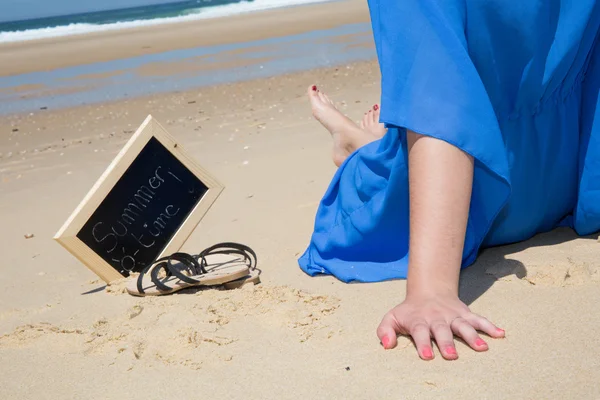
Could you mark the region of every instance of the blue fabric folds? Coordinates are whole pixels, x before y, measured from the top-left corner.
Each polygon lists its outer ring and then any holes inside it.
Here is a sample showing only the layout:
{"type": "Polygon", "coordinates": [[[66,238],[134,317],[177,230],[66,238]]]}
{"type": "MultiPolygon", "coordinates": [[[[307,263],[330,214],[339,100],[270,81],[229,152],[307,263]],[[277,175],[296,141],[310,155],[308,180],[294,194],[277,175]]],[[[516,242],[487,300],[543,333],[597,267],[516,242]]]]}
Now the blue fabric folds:
{"type": "Polygon", "coordinates": [[[369,6],[382,79],[381,120],[389,129],[384,137],[357,150],[340,166],[318,208],[314,229],[308,248],[299,260],[300,267],[309,275],[330,274],[345,282],[369,282],[407,278],[409,212],[406,129],[443,140],[472,155],[475,160],[474,182],[462,266],[466,267],[474,262],[481,247],[521,241],[558,226],[571,225],[580,235],[600,231],[600,103],[598,92],[600,85],[600,4],[593,0],[527,0],[516,2],[497,0],[369,0],[369,6]]]}

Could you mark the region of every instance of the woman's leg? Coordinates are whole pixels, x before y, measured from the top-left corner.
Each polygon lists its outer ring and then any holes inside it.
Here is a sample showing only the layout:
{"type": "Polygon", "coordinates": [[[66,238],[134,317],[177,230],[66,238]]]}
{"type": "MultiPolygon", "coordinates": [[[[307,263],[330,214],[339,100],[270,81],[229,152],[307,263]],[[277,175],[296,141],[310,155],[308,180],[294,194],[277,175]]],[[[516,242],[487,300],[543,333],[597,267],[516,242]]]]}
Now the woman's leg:
{"type": "Polygon", "coordinates": [[[378,335],[385,349],[396,346],[396,334],[411,335],[422,359],[433,359],[431,336],[435,340],[443,358],[454,359],[458,357],[454,344],[454,334],[460,337],[477,352],[487,350],[487,345],[479,336],[475,330],[482,331],[493,337],[502,337],[505,332],[484,318],[474,314],[458,299],[458,284],[471,195],[474,165],[472,157],[446,142],[408,131],[410,215],[409,267],[407,281],[407,293],[405,301],[386,314],[378,329],[378,335]]]}
{"type": "Polygon", "coordinates": [[[333,153],[333,161],[339,167],[349,155],[359,148],[380,138],[385,134],[386,130],[383,124],[379,123],[379,108],[376,106],[365,114],[360,127],[338,110],[330,99],[322,92],[318,90],[316,86],[310,86],[308,89],[308,96],[311,103],[313,116],[331,133],[334,142],[333,153]]]}

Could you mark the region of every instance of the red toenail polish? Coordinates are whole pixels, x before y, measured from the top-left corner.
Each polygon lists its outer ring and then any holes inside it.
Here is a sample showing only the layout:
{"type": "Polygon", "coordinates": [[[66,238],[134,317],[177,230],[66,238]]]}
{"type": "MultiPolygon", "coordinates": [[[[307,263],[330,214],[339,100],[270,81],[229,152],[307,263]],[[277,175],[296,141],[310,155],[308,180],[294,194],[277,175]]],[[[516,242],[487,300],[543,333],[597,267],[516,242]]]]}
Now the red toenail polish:
{"type": "Polygon", "coordinates": [[[433,354],[431,349],[430,348],[426,348],[422,350],[422,355],[423,357],[428,359],[433,357],[433,354]]]}
{"type": "Polygon", "coordinates": [[[378,105],[374,105],[373,109],[376,111],[380,108],[379,107],[378,105]]]}
{"type": "Polygon", "coordinates": [[[447,347],[446,349],[446,353],[449,355],[455,355],[457,354],[455,348],[451,347],[447,347]]]}
{"type": "Polygon", "coordinates": [[[477,339],[475,342],[476,345],[479,346],[485,346],[486,344],[486,342],[481,339],[477,339]]]}
{"type": "Polygon", "coordinates": [[[387,349],[389,345],[389,338],[386,336],[384,336],[381,340],[382,344],[385,350],[386,349],[387,349]]]}
{"type": "Polygon", "coordinates": [[[312,88],[313,91],[316,91],[317,90],[317,86],[313,85],[312,88]]]}

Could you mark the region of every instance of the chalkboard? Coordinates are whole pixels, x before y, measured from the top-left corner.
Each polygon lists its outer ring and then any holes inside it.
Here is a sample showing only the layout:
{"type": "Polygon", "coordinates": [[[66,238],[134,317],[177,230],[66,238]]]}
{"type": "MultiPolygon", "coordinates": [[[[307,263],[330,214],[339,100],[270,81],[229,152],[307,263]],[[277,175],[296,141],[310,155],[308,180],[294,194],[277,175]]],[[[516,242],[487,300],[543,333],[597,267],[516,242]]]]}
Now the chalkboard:
{"type": "Polygon", "coordinates": [[[217,197],[223,188],[210,174],[191,159],[158,122],[149,116],[123,149],[55,237],[69,251],[107,282],[127,276],[133,272],[138,272],[158,258],[170,252],[177,251],[217,197]]]}
{"type": "Polygon", "coordinates": [[[80,231],[77,236],[108,263],[126,277],[132,272],[139,272],[155,260],[168,243],[179,227],[208,190],[205,184],[192,173],[153,136],[80,231]]]}

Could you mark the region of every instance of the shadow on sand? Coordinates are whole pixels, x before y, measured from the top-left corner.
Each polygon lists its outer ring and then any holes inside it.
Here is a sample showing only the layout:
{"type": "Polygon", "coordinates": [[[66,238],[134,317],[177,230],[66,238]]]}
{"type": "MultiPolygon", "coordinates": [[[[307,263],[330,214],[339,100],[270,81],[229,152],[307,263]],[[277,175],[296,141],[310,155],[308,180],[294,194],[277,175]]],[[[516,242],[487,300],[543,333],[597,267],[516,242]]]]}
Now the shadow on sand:
{"type": "Polygon", "coordinates": [[[464,269],[461,274],[459,291],[461,300],[469,305],[483,295],[487,290],[491,288],[496,281],[502,278],[513,275],[522,280],[527,277],[527,268],[523,263],[517,260],[507,258],[508,255],[520,252],[533,247],[551,246],[568,242],[578,239],[595,240],[599,239],[597,233],[589,236],[579,236],[572,229],[566,228],[559,228],[549,232],[537,235],[530,240],[509,245],[494,247],[483,250],[474,264],[464,269]]]}

